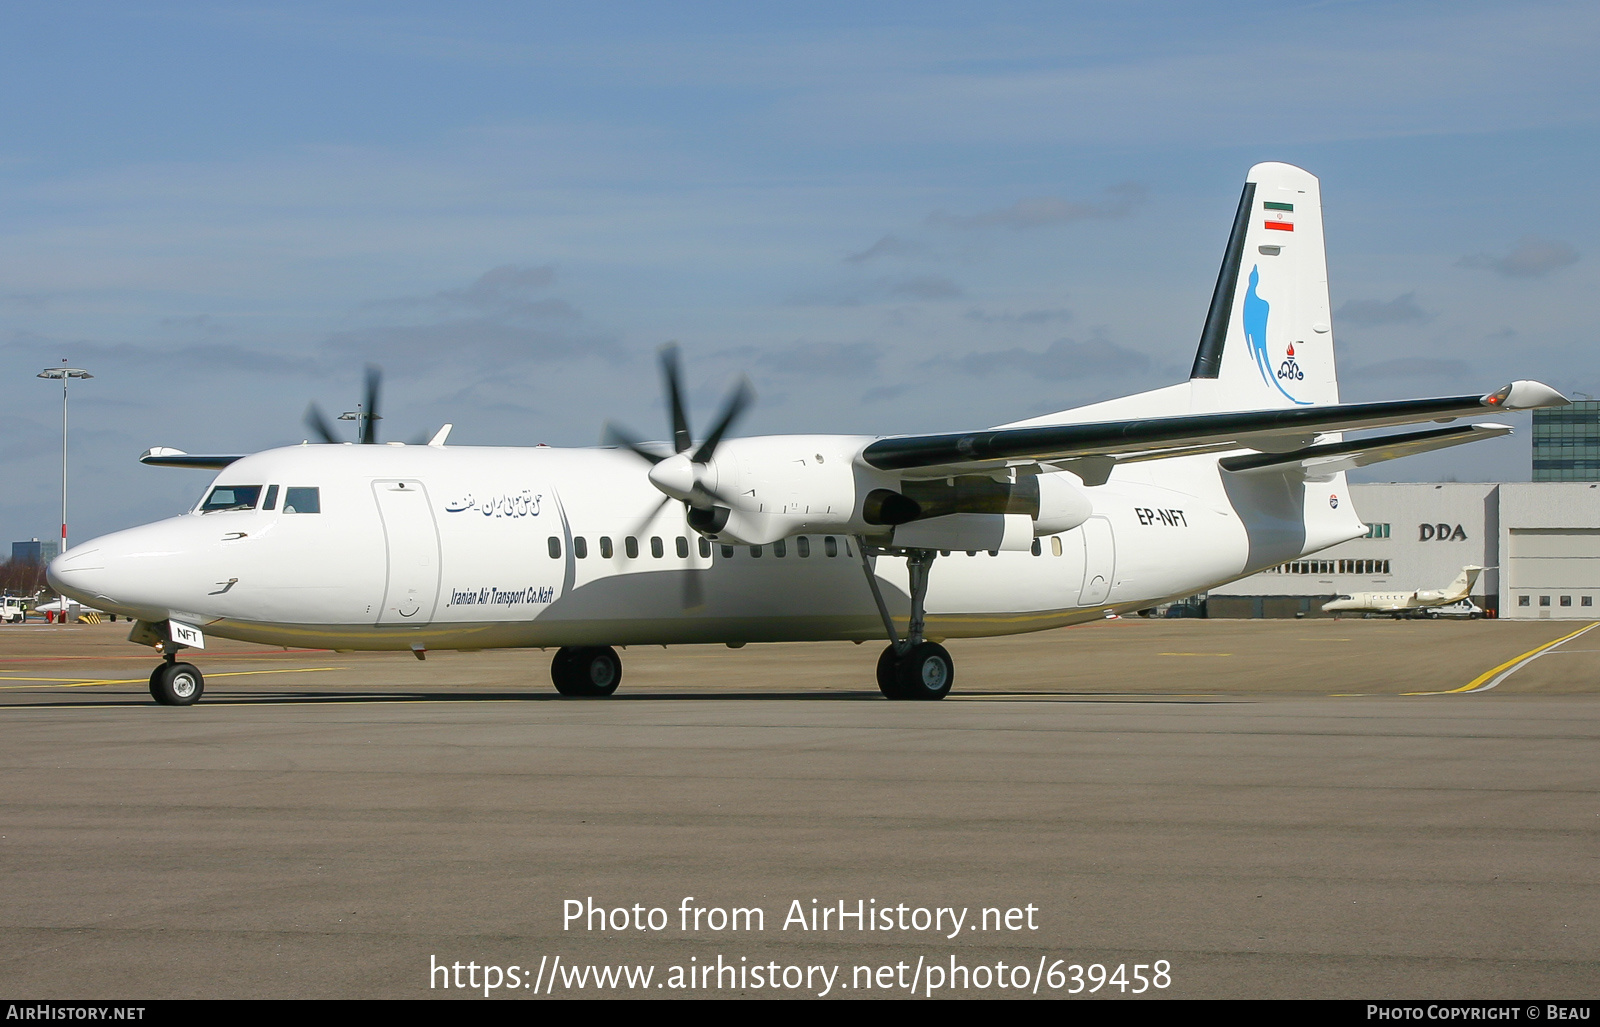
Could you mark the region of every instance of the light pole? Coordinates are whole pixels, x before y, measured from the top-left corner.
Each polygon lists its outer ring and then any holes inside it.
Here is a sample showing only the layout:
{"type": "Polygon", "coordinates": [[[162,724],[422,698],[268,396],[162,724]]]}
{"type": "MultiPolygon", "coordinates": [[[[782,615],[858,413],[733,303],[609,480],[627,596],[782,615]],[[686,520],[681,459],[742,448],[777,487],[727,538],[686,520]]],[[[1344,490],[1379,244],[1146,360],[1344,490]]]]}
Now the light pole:
{"type": "Polygon", "coordinates": [[[67,512],[67,456],[68,400],[67,389],[69,380],[74,378],[87,379],[94,377],[87,370],[76,368],[61,367],[44,369],[36,376],[45,379],[60,379],[63,387],[62,483],[61,488],[62,507],[60,552],[65,553],[68,547],[67,512]]]}

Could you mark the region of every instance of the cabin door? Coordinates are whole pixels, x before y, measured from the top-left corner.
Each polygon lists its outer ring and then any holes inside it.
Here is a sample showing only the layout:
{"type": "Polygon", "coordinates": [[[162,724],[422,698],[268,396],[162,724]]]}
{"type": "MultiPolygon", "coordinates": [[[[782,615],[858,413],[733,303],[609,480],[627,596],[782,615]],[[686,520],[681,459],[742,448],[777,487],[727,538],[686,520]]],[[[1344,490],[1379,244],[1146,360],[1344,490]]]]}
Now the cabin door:
{"type": "Polygon", "coordinates": [[[387,575],[384,599],[377,621],[378,625],[425,624],[432,620],[439,587],[440,546],[438,533],[426,491],[420,480],[375,480],[372,485],[380,516],[386,544],[387,575]]]}

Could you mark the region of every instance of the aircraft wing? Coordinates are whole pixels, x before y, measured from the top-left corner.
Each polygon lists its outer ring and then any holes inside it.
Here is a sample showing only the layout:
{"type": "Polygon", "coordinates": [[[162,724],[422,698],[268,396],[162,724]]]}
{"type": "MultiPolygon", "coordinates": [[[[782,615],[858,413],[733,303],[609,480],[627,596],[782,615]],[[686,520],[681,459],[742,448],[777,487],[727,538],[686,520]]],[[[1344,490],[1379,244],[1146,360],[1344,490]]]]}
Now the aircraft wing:
{"type": "Polygon", "coordinates": [[[243,458],[243,455],[217,455],[189,454],[181,450],[164,447],[154,447],[141,455],[140,462],[148,465],[205,469],[221,469],[243,458]]]}
{"type": "Polygon", "coordinates": [[[1521,410],[1569,403],[1559,392],[1536,381],[1517,381],[1486,395],[1197,414],[1127,420],[996,429],[975,432],[884,438],[866,445],[860,457],[874,469],[912,471],[915,476],[940,476],[1023,463],[1051,463],[1091,457],[1139,456],[1149,459],[1228,449],[1260,449],[1275,454],[1310,448],[1317,434],[1437,421],[1445,422],[1494,410],[1521,410]]]}

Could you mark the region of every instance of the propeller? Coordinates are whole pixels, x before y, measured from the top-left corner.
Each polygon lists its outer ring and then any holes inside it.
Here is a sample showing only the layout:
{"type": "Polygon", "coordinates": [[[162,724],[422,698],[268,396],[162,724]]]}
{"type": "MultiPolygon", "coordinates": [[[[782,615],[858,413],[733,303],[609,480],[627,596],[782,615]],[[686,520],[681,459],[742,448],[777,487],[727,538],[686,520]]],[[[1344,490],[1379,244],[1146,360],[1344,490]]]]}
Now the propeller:
{"type": "MultiPolygon", "coordinates": [[[[378,411],[381,387],[382,371],[375,365],[368,364],[365,373],[364,403],[356,411],[343,413],[338,419],[357,421],[357,442],[363,444],[374,444],[378,443],[377,421],[383,419],[378,411]]],[[[332,426],[317,404],[313,401],[308,407],[304,419],[307,426],[327,444],[341,444],[345,441],[336,435],[332,426]]]]}
{"type": "MultiPolygon", "coordinates": [[[[711,482],[710,463],[730,428],[754,400],[754,391],[747,378],[741,376],[730,392],[713,427],[698,447],[694,445],[681,383],[679,347],[673,342],[660,349],[660,361],[668,402],[672,434],[672,455],[666,455],[638,440],[632,433],[609,421],[605,429],[605,442],[631,451],[651,465],[647,478],[664,495],[632,532],[639,536],[668,503],[676,499],[684,504],[688,523],[699,532],[714,535],[726,522],[732,503],[711,482]]],[[[685,607],[701,606],[698,575],[685,574],[685,607]]]]}

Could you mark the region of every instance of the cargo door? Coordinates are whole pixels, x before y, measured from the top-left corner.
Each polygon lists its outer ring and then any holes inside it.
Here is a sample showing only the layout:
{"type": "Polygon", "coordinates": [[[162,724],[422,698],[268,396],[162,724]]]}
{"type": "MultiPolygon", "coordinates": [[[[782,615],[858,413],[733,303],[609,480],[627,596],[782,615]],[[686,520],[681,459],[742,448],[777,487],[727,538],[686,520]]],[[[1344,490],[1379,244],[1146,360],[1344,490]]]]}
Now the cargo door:
{"type": "Polygon", "coordinates": [[[1084,573],[1079,602],[1080,607],[1094,606],[1104,603],[1109,596],[1114,578],[1115,560],[1114,536],[1109,520],[1103,517],[1098,516],[1089,518],[1080,528],[1084,547],[1084,573]]]}

